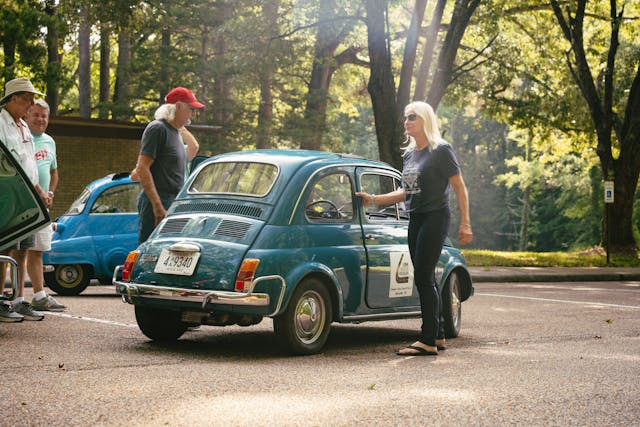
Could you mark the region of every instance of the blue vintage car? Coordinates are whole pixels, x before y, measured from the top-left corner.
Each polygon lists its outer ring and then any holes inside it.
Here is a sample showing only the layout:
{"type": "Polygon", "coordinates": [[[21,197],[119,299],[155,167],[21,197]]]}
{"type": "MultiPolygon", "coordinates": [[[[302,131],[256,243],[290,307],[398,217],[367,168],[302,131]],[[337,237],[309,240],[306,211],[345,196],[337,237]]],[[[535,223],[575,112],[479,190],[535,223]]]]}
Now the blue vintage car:
{"type": "Polygon", "coordinates": [[[123,263],[128,253],[137,247],[137,197],[140,191],[140,185],[130,179],[128,172],[108,175],[90,183],[64,214],[58,218],[54,224],[56,229],[52,237],[51,250],[43,254],[43,263],[45,267],[45,282],[50,289],[61,295],[78,295],[89,285],[91,279],[97,279],[103,284],[110,284],[115,267],[123,263]]]}
{"type": "MultiPolygon", "coordinates": [[[[400,186],[400,173],[389,165],[347,155],[295,150],[257,150],[224,154],[206,160],[192,174],[163,220],[147,241],[129,254],[125,264],[114,271],[114,284],[124,300],[134,305],[137,322],[144,335],[155,340],[177,340],[191,325],[255,325],[265,317],[272,317],[276,336],[292,354],[311,354],[320,352],[326,342],[332,322],[347,323],[413,317],[419,317],[420,311],[407,244],[407,219],[403,204],[364,207],[354,192],[360,190],[380,195],[400,186]]],[[[458,336],[461,325],[461,303],[473,294],[472,281],[461,252],[448,244],[443,248],[437,271],[442,289],[447,337],[458,336]]]]}

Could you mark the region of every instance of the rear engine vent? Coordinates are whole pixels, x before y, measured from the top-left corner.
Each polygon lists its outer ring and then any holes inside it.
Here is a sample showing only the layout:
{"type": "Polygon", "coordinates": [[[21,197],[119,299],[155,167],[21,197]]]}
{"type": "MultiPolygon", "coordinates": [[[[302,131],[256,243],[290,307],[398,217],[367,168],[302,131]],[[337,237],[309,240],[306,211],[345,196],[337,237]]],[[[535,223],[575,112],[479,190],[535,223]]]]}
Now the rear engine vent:
{"type": "Polygon", "coordinates": [[[215,202],[197,202],[190,201],[190,202],[176,206],[173,213],[196,212],[201,212],[222,213],[239,215],[248,217],[259,218],[261,217],[263,212],[261,208],[253,206],[249,206],[242,204],[235,204],[215,202]]]}
{"type": "Polygon", "coordinates": [[[214,236],[231,238],[240,240],[244,239],[251,225],[252,224],[237,221],[229,220],[222,220],[219,224],[214,233],[214,236]]]}
{"type": "Polygon", "coordinates": [[[170,219],[166,222],[162,228],[159,233],[161,234],[176,233],[181,233],[185,226],[191,220],[188,218],[179,218],[177,219],[170,219]]]}

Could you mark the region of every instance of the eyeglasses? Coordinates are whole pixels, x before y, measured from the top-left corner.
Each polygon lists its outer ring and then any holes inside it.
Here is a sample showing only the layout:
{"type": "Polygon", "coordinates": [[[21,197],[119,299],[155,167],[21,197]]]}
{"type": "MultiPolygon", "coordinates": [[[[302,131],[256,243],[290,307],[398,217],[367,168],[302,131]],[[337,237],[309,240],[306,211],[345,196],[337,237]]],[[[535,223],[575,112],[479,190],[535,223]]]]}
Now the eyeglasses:
{"type": "Polygon", "coordinates": [[[404,117],[405,122],[406,121],[410,121],[412,122],[417,120],[417,114],[413,113],[404,117]]]}

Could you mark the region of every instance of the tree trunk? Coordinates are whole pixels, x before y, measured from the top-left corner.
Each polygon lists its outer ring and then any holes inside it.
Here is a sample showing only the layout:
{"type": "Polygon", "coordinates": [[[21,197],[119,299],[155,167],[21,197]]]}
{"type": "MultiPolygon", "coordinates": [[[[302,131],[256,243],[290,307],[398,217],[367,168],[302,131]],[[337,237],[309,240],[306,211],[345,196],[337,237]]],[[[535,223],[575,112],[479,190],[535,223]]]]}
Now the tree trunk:
{"type": "Polygon", "coordinates": [[[521,220],[519,236],[519,251],[526,251],[528,248],[528,232],[530,213],[530,186],[527,185],[524,190],[522,199],[521,220]]]}
{"type": "Polygon", "coordinates": [[[436,110],[448,86],[451,82],[454,74],[454,68],[456,55],[470,19],[481,0],[456,0],[450,24],[439,55],[437,68],[427,98],[427,102],[436,110]]]}
{"type": "Polygon", "coordinates": [[[439,31],[447,0],[438,0],[433,14],[432,19],[427,31],[426,39],[421,62],[417,75],[416,84],[413,100],[418,100],[422,101],[426,99],[427,83],[430,73],[434,50],[437,42],[438,33],[439,31]]]}
{"type": "Polygon", "coordinates": [[[368,32],[368,46],[370,62],[370,76],[367,88],[371,98],[374,115],[377,140],[381,160],[390,164],[397,168],[401,168],[402,162],[400,151],[402,128],[396,113],[396,102],[395,85],[391,65],[391,56],[388,41],[388,35],[385,28],[385,16],[387,8],[387,0],[365,0],[366,12],[367,16],[366,21],[368,32]]]}
{"type": "Polygon", "coordinates": [[[129,104],[130,96],[130,75],[131,45],[130,32],[128,28],[124,28],[119,31],[118,38],[118,63],[116,69],[116,79],[114,93],[113,114],[113,118],[117,120],[129,120],[131,117],[131,108],[129,104]]]}
{"type": "Polygon", "coordinates": [[[360,47],[350,46],[336,56],[337,48],[351,32],[353,21],[349,21],[345,24],[337,25],[336,0],[321,0],[319,8],[317,32],[311,76],[308,87],[304,120],[301,126],[301,149],[320,150],[322,146],[322,138],[326,131],[326,123],[330,89],[332,77],[338,68],[347,63],[361,64],[356,54],[364,49],[360,47]]]}
{"type": "Polygon", "coordinates": [[[47,47],[46,85],[46,95],[50,110],[50,115],[53,116],[57,115],[59,100],[59,85],[62,78],[61,73],[61,59],[58,48],[59,38],[57,25],[58,25],[57,7],[55,0],[47,0],[45,4],[45,12],[48,18],[47,25],[47,33],[45,39],[47,47]]]}
{"type": "Polygon", "coordinates": [[[397,100],[397,114],[399,120],[403,115],[403,109],[409,103],[411,86],[418,42],[420,29],[424,16],[427,0],[416,0],[413,14],[412,15],[410,26],[407,33],[398,89],[397,100]]]}
{"type": "Polygon", "coordinates": [[[81,5],[80,14],[80,20],[78,37],[79,49],[79,112],[81,117],[89,118],[91,115],[91,81],[90,58],[90,33],[91,27],[88,18],[87,8],[81,5]]]}
{"type": "Polygon", "coordinates": [[[161,46],[160,48],[161,56],[158,87],[160,91],[158,101],[158,105],[164,104],[166,96],[171,89],[169,80],[170,76],[169,68],[170,57],[170,53],[173,48],[171,45],[171,31],[169,27],[165,26],[161,32],[161,46]]]}
{"type": "Polygon", "coordinates": [[[107,119],[109,116],[109,105],[111,84],[110,83],[110,59],[111,55],[110,40],[111,33],[108,24],[102,22],[100,30],[100,59],[99,94],[98,117],[102,119],[107,119]]]}
{"type": "Polygon", "coordinates": [[[2,42],[4,58],[4,68],[2,73],[5,81],[6,82],[15,78],[15,72],[14,68],[15,64],[16,46],[17,43],[14,34],[7,31],[4,35],[2,42]]]}
{"type": "Polygon", "coordinates": [[[628,95],[623,121],[616,120],[616,114],[612,108],[614,93],[625,93],[624,88],[614,89],[615,61],[619,44],[618,31],[624,22],[623,11],[618,15],[615,1],[610,2],[610,12],[611,32],[608,47],[607,62],[604,74],[604,83],[600,86],[594,81],[585,51],[583,31],[586,4],[586,0],[578,0],[574,14],[568,9],[563,9],[556,0],[552,0],[551,4],[560,27],[566,39],[571,43],[572,51],[567,54],[567,65],[588,106],[598,139],[597,152],[599,157],[604,179],[614,181],[614,202],[609,209],[610,216],[605,233],[609,239],[608,244],[611,249],[616,250],[637,249],[637,244],[633,236],[633,207],[640,169],[640,65],[639,65],[628,95]],[[614,133],[620,147],[620,154],[616,160],[612,153],[612,142],[614,133]]]}
{"type": "Polygon", "coordinates": [[[273,76],[275,68],[274,59],[271,48],[278,34],[278,14],[279,0],[264,0],[262,7],[262,11],[263,21],[267,23],[267,46],[260,72],[260,103],[258,111],[258,123],[256,143],[256,148],[260,149],[269,148],[272,144],[273,122],[273,95],[272,90],[273,76]]]}

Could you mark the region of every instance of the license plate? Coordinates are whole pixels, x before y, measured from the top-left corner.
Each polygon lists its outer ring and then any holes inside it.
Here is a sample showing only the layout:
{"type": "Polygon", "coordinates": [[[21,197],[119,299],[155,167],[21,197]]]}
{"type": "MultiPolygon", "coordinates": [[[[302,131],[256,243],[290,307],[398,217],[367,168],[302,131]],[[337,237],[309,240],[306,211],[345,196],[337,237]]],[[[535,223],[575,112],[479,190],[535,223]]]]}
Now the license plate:
{"type": "Polygon", "coordinates": [[[194,271],[200,256],[200,252],[175,252],[167,249],[163,249],[154,268],[154,272],[158,273],[178,275],[191,276],[194,271]]]}

